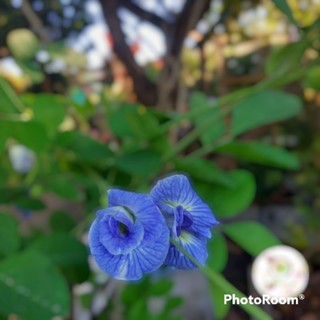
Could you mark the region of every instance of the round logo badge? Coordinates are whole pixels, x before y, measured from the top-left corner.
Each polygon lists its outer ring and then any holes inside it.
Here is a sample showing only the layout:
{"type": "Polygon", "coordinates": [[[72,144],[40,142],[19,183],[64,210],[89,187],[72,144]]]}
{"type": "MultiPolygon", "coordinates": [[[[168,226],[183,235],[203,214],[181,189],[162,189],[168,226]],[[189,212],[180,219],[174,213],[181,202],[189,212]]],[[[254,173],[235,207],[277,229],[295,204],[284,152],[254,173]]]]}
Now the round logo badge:
{"type": "Polygon", "coordinates": [[[267,295],[273,297],[296,297],[304,291],[308,283],[309,277],[309,270],[307,262],[300,252],[291,247],[283,245],[275,246],[265,250],[258,256],[257,256],[253,264],[251,274],[254,287],[260,295],[267,295]]]}

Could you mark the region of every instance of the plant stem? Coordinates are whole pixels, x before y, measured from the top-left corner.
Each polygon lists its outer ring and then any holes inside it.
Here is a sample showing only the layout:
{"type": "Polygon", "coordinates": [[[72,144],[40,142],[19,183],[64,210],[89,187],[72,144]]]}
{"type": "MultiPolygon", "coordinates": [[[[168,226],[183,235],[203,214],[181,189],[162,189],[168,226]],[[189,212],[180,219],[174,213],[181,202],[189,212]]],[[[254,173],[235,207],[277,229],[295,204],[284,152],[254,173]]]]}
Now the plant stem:
{"type": "MultiPolygon", "coordinates": [[[[222,289],[225,294],[234,294],[240,299],[246,296],[229,282],[219,273],[205,266],[200,263],[187,251],[176,241],[170,237],[170,242],[181,252],[193,262],[211,281],[213,285],[215,285],[222,289]]],[[[240,307],[248,313],[253,316],[260,320],[272,320],[271,316],[267,314],[264,310],[254,305],[250,304],[240,304],[240,307]]]]}
{"type": "Polygon", "coordinates": [[[220,114],[214,120],[214,121],[210,118],[206,119],[202,124],[201,127],[196,127],[187,135],[178,142],[174,149],[169,150],[165,155],[164,153],[163,160],[165,161],[170,159],[189,145],[210,128],[211,128],[216,124],[223,120],[223,118],[229,114],[232,110],[232,107],[228,106],[227,106],[223,109],[222,109],[220,114]]]}
{"type": "Polygon", "coordinates": [[[233,140],[233,136],[231,135],[225,135],[218,140],[211,143],[205,145],[189,154],[184,157],[187,158],[200,158],[210,152],[212,152],[214,151],[218,148],[223,146],[226,144],[227,144],[233,140]]]}
{"type": "MultiPolygon", "coordinates": [[[[192,119],[200,115],[213,110],[224,105],[229,105],[221,114],[213,123],[210,117],[205,121],[200,128],[195,128],[177,143],[174,148],[173,148],[163,155],[163,161],[167,161],[171,159],[176,155],[187,147],[206,131],[214,125],[218,121],[229,113],[233,111],[235,103],[245,98],[250,95],[257,93],[264,89],[280,87],[302,77],[308,69],[319,63],[319,59],[316,59],[309,64],[293,71],[291,73],[283,75],[284,74],[279,75],[276,73],[252,87],[241,89],[233,92],[220,98],[213,104],[200,107],[185,114],[177,116],[162,126],[161,133],[163,134],[175,125],[183,120],[192,119]]],[[[211,150],[207,147],[201,151],[202,155],[211,150]]]]}

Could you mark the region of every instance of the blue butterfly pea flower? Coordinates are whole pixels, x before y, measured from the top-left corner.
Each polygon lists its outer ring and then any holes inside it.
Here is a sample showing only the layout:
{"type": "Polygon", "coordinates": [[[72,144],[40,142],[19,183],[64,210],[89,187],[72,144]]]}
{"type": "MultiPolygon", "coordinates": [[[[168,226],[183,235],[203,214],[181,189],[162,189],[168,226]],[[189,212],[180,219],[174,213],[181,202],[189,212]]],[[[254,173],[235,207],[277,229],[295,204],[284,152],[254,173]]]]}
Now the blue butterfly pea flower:
{"type": "Polygon", "coordinates": [[[108,193],[108,208],[98,211],[97,216],[90,229],[89,234],[89,244],[90,250],[97,263],[100,268],[114,278],[121,280],[138,280],[142,277],[143,273],[151,272],[157,269],[163,264],[168,252],[169,246],[169,231],[163,216],[152,200],[149,195],[129,192],[118,190],[110,190],[108,193]]]}
{"type": "MultiPolygon", "coordinates": [[[[170,236],[177,242],[202,264],[205,264],[208,255],[206,245],[207,239],[211,237],[211,228],[218,223],[209,207],[204,203],[192,188],[187,178],[183,175],[173,175],[157,182],[151,192],[151,197],[164,215],[170,230],[170,236]]],[[[178,250],[175,246],[171,244],[168,253],[165,263],[173,267],[180,269],[190,269],[197,268],[195,264],[178,250]]]]}

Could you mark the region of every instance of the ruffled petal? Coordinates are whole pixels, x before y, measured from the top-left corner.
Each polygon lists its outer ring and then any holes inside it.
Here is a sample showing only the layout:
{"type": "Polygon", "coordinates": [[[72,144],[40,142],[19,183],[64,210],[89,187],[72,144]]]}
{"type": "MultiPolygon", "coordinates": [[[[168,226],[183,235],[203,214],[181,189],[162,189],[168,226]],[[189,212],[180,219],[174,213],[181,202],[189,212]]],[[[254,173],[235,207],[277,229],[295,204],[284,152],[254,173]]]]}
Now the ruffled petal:
{"type": "Polygon", "coordinates": [[[185,176],[181,175],[174,175],[158,181],[154,187],[151,192],[151,196],[153,200],[158,206],[168,212],[170,207],[174,208],[180,205],[185,209],[189,211],[193,203],[197,200],[197,196],[192,189],[190,184],[188,180],[185,176]]]}
{"type": "Polygon", "coordinates": [[[210,229],[219,223],[216,219],[212,213],[212,212],[208,205],[206,205],[199,197],[198,199],[193,205],[189,212],[192,214],[193,218],[193,222],[190,228],[191,230],[204,236],[208,238],[211,238],[211,233],[210,229]]]}
{"type": "MultiPolygon", "coordinates": [[[[208,255],[206,247],[206,238],[189,233],[183,230],[180,236],[176,241],[188,252],[198,261],[205,266],[206,260],[208,255]]],[[[165,263],[166,264],[178,269],[193,269],[197,267],[192,261],[181,252],[173,245],[171,243],[165,263]]]]}
{"type": "Polygon", "coordinates": [[[169,228],[173,226],[173,219],[174,209],[181,206],[191,214],[193,219],[193,223],[188,229],[210,239],[211,235],[210,228],[219,223],[215,218],[210,209],[193,190],[186,176],[182,175],[173,175],[157,182],[151,192],[152,199],[164,214],[169,224],[169,228]]]}
{"type": "Polygon", "coordinates": [[[160,267],[164,262],[166,258],[168,252],[169,246],[169,229],[164,225],[159,225],[158,227],[161,231],[159,236],[154,243],[145,242],[134,251],[134,253],[139,260],[142,271],[146,273],[153,271],[160,267]]]}
{"type": "Polygon", "coordinates": [[[136,194],[118,190],[113,190],[109,192],[109,208],[98,211],[97,216],[90,229],[89,234],[89,246],[92,254],[100,268],[109,275],[120,280],[138,280],[142,277],[143,273],[151,272],[159,268],[164,262],[166,258],[169,246],[169,230],[160,211],[153,202],[150,196],[141,194],[136,194]],[[120,226],[125,228],[124,231],[119,229],[120,226]]]}
{"type": "Polygon", "coordinates": [[[142,274],[136,274],[136,278],[128,279],[126,278],[127,270],[126,272],[127,264],[127,255],[114,255],[110,254],[106,248],[102,244],[100,241],[99,224],[97,218],[93,223],[89,231],[88,237],[90,250],[98,266],[105,272],[111,276],[116,279],[123,280],[127,279],[128,280],[135,280],[141,278],[142,274]]]}
{"type": "Polygon", "coordinates": [[[144,240],[148,242],[152,242],[160,236],[161,228],[157,227],[161,224],[165,224],[165,220],[160,211],[155,205],[150,196],[146,194],[142,194],[130,192],[114,189],[108,191],[108,200],[109,206],[124,206],[129,208],[135,215],[138,220],[142,223],[144,230],[144,240]]]}

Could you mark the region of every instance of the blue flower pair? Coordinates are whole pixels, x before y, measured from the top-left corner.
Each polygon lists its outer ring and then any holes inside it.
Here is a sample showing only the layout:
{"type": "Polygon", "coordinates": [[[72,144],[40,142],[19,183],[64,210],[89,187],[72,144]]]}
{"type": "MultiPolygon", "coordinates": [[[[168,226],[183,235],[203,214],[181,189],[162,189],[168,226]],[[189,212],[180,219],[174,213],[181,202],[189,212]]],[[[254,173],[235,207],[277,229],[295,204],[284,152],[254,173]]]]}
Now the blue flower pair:
{"type": "Polygon", "coordinates": [[[114,278],[124,280],[139,280],[143,274],[154,271],[164,264],[180,269],[192,269],[197,267],[169,241],[171,237],[175,240],[201,263],[205,264],[207,257],[206,240],[211,237],[210,228],[218,223],[208,206],[195,193],[186,177],[182,175],[173,175],[158,182],[151,191],[150,195],[129,192],[118,190],[108,190],[108,208],[98,211],[97,216],[89,231],[89,244],[91,252],[100,268],[114,278]]]}

